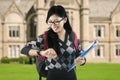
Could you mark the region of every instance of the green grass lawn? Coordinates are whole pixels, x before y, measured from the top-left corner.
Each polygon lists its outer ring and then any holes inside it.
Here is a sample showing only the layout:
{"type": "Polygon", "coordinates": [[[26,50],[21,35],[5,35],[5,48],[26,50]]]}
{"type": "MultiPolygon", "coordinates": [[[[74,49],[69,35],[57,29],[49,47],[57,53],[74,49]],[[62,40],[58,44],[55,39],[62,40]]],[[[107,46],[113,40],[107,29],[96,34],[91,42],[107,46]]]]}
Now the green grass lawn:
{"type": "MultiPolygon", "coordinates": [[[[76,71],[78,79],[79,80],[118,80],[120,79],[119,74],[120,76],[120,64],[110,64],[104,63],[106,64],[100,63],[95,64],[89,63],[88,63],[84,66],[78,67],[77,66],[76,71]]],[[[35,65],[31,65],[17,64],[0,64],[0,80],[38,80],[38,75],[35,68],[35,65]]],[[[43,80],[45,80],[44,78],[43,80]]]]}
{"type": "Polygon", "coordinates": [[[31,65],[17,64],[0,64],[0,80],[38,80],[38,76],[35,68],[35,65],[31,65]]]}
{"type": "Polygon", "coordinates": [[[77,70],[77,74],[78,80],[120,80],[120,75],[119,77],[120,73],[120,64],[111,64],[103,63],[100,63],[96,64],[87,64],[84,66],[78,68],[78,66],[76,72],[77,70]]]}

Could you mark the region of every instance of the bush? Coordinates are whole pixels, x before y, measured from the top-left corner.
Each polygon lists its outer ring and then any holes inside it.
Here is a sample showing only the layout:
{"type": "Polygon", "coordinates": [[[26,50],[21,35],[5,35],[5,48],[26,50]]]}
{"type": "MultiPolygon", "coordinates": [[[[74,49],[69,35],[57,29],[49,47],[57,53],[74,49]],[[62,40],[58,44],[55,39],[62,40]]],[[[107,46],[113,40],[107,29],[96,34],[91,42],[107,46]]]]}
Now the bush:
{"type": "Polygon", "coordinates": [[[29,58],[27,57],[19,57],[19,63],[24,64],[28,64],[29,62],[29,58]]]}
{"type": "Polygon", "coordinates": [[[1,63],[10,63],[10,61],[8,57],[4,57],[1,59],[1,63]]]}
{"type": "Polygon", "coordinates": [[[28,57],[24,57],[14,58],[3,57],[1,60],[1,63],[15,63],[28,64],[29,62],[29,58],[28,57]]]}
{"type": "Polygon", "coordinates": [[[11,58],[9,59],[10,63],[19,63],[19,58],[11,58]]]}

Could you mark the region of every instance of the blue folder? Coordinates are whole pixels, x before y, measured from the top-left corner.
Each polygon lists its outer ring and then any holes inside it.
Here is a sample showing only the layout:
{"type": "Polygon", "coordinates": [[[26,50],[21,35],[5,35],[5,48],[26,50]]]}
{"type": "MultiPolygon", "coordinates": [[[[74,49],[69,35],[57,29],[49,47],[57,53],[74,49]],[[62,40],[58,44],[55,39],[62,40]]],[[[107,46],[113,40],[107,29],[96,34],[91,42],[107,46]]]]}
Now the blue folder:
{"type": "MultiPolygon", "coordinates": [[[[89,51],[91,51],[99,42],[97,39],[95,40],[94,41],[90,46],[91,47],[87,47],[89,48],[80,53],[79,57],[84,57],[87,53],[88,55],[89,51]]],[[[76,66],[74,62],[70,67],[67,72],[71,71],[71,70],[76,66]]]]}

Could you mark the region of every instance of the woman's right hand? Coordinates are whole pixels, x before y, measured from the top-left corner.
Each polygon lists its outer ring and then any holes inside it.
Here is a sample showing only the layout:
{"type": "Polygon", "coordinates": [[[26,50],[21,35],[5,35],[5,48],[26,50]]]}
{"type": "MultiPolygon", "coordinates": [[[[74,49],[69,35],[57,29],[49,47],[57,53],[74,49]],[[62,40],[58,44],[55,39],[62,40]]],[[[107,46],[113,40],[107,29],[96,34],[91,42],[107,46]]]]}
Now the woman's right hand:
{"type": "Polygon", "coordinates": [[[49,58],[53,59],[57,57],[57,54],[54,49],[50,48],[44,51],[40,51],[40,53],[41,55],[46,57],[49,58]]]}

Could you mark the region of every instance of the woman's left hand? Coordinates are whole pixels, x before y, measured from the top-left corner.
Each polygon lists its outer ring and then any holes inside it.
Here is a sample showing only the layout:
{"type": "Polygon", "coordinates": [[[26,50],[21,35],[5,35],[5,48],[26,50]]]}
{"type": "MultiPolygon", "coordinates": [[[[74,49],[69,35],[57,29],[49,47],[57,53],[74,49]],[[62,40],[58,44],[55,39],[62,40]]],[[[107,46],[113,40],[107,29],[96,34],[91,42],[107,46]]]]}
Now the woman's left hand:
{"type": "Polygon", "coordinates": [[[83,57],[77,57],[74,61],[75,64],[77,65],[81,65],[85,63],[85,58],[83,57]]]}

